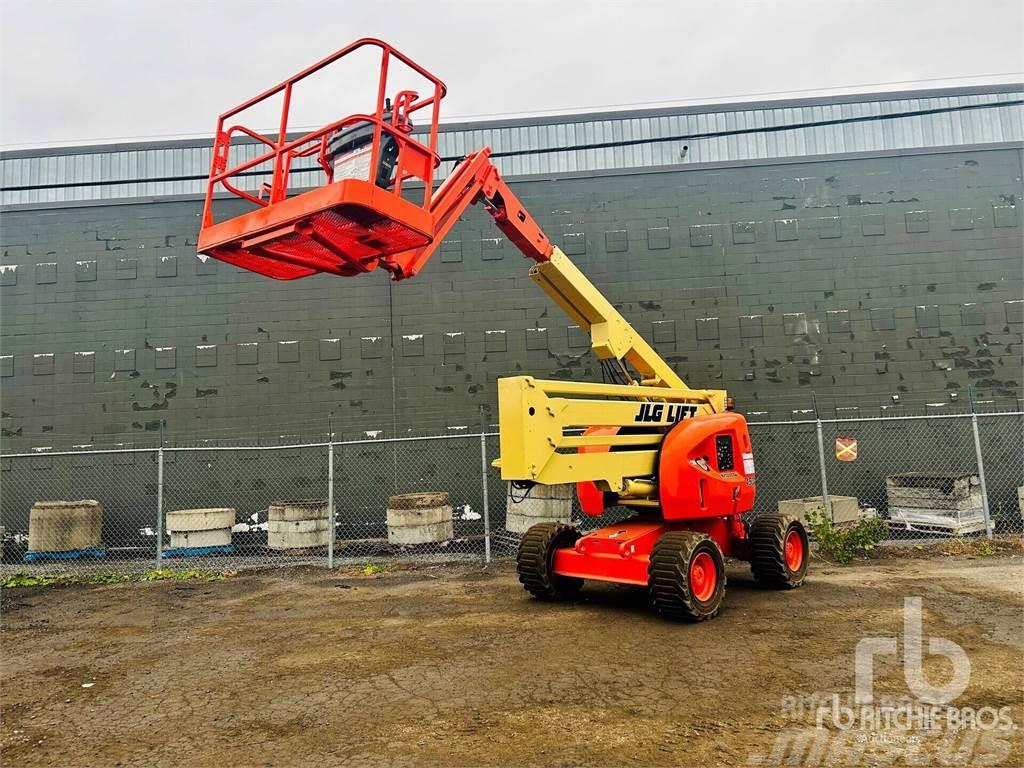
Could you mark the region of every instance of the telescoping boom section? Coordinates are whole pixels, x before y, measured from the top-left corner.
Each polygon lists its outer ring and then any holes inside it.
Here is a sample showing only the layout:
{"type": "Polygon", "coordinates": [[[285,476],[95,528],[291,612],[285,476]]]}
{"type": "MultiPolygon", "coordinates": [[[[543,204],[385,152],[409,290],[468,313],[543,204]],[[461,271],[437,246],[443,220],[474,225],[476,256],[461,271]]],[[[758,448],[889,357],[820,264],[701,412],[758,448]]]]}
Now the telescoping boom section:
{"type": "Polygon", "coordinates": [[[755,472],[749,435],[743,417],[733,412],[724,390],[691,390],[560,249],[554,246],[504,180],[486,148],[471,152],[436,189],[439,105],[448,90],[442,81],[382,40],[361,39],[219,117],[197,251],[275,279],[290,280],[320,273],[349,277],[384,269],[395,281],[415,277],[468,206],[481,204],[507,239],[532,261],[530,277],[591,338],[591,347],[602,368],[604,383],[546,381],[525,375],[498,379],[501,476],[526,495],[534,484],[575,484],[583,512],[596,516],[615,504],[635,509],[637,517],[582,537],[568,525],[552,523],[535,526],[524,536],[518,558],[519,579],[536,597],[568,597],[586,578],[648,585],[656,609],[669,616],[699,620],[716,614],[724,591],[723,554],[750,559],[757,578],[778,586],[799,586],[806,570],[807,537],[800,522],[769,514],[750,527],[740,517],[753,508],[755,472]],[[308,77],[355,54],[379,56],[375,106],[298,135],[289,128],[291,103],[308,77]],[[277,131],[265,135],[241,123],[241,114],[270,100],[281,104],[277,131]],[[249,209],[222,217],[223,197],[240,198],[249,209]],[[401,87],[393,81],[401,70],[401,87]]]}

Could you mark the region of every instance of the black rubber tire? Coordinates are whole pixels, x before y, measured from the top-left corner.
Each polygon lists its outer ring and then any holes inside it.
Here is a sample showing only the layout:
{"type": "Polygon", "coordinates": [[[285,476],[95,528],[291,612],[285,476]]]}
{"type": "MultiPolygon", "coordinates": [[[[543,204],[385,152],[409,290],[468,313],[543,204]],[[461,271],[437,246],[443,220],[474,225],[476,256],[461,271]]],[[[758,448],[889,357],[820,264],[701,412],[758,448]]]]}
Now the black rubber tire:
{"type": "Polygon", "coordinates": [[[575,596],[583,585],[583,579],[561,576],[553,572],[552,563],[555,549],[572,547],[581,536],[574,527],[560,523],[538,523],[529,528],[520,543],[517,554],[517,571],[519,579],[525,589],[538,599],[553,601],[569,599],[575,596]]]}
{"type": "Polygon", "coordinates": [[[809,561],[809,544],[807,532],[801,521],[796,516],[774,513],[766,513],[758,516],[751,525],[749,530],[750,546],[750,563],[753,576],[758,583],[766,587],[776,589],[793,589],[802,585],[806,577],[809,561]],[[800,567],[794,571],[787,564],[784,551],[785,541],[792,530],[798,530],[803,543],[803,559],[800,567]]]}
{"type": "Polygon", "coordinates": [[[723,555],[716,542],[705,534],[687,531],[673,531],[662,535],[655,544],[649,561],[648,580],[649,593],[654,609],[661,615],[671,619],[695,622],[710,619],[718,614],[725,594],[726,578],[723,555]],[[707,601],[700,601],[693,595],[689,582],[690,567],[693,559],[702,552],[709,552],[714,562],[718,577],[715,591],[707,601]]]}

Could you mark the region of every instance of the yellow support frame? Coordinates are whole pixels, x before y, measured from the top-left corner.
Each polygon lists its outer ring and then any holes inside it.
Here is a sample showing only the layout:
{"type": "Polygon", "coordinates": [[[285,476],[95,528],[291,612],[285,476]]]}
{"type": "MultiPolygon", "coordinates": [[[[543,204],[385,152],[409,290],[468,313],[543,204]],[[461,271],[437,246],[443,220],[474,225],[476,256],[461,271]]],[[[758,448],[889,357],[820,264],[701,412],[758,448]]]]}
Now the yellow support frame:
{"type": "Polygon", "coordinates": [[[504,480],[527,480],[543,484],[553,484],[595,481],[602,489],[621,494],[641,487],[647,494],[654,493],[657,486],[636,479],[654,477],[659,444],[670,426],[682,419],[726,410],[725,390],[691,390],[560,249],[555,248],[550,260],[532,266],[530,275],[591,338],[593,351],[599,359],[625,360],[642,378],[628,385],[549,381],[523,376],[498,379],[500,458],[497,462],[504,480]],[[577,433],[590,426],[647,427],[647,433],[588,437],[577,433]],[[616,451],[578,453],[579,447],[608,446],[616,451]]]}

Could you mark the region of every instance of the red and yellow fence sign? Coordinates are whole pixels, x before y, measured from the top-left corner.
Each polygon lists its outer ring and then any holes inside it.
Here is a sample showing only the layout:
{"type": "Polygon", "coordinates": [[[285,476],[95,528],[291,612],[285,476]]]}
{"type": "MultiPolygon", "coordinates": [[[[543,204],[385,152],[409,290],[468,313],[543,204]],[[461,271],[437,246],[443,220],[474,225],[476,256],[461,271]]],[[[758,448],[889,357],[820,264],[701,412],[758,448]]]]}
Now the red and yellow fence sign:
{"type": "Polygon", "coordinates": [[[851,462],[857,460],[858,443],[856,438],[837,437],[835,441],[835,455],[837,460],[847,462],[851,462]]]}

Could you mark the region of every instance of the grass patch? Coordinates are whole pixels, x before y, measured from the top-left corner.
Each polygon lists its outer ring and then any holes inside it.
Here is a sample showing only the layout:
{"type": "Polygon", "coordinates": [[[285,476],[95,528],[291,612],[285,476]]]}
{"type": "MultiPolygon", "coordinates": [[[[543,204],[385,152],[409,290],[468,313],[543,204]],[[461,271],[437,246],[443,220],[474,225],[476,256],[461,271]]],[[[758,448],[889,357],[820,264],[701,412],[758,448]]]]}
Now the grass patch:
{"type": "Polygon", "coordinates": [[[39,575],[19,573],[5,579],[0,585],[5,588],[22,587],[39,587],[74,584],[107,584],[137,582],[170,581],[219,581],[237,574],[236,571],[154,569],[143,573],[110,573],[39,575]]]}

